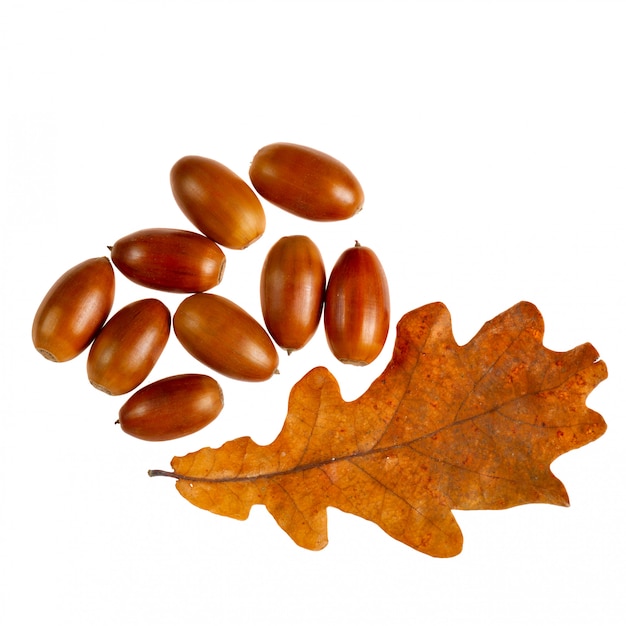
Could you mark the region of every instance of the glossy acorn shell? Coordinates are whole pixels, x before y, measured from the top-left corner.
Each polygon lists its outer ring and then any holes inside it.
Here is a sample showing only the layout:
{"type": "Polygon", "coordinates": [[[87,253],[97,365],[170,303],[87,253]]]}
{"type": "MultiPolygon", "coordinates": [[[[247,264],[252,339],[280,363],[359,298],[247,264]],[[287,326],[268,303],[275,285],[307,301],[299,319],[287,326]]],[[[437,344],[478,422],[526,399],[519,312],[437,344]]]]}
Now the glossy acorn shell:
{"type": "Polygon", "coordinates": [[[324,324],[327,341],[333,355],[342,362],[357,365],[368,365],[380,354],[388,335],[390,320],[390,301],[388,284],[384,270],[378,258],[372,250],[357,243],[355,247],[348,249],[340,256],[332,270],[327,286],[324,311],[324,324]]]}
{"type": "Polygon", "coordinates": [[[199,361],[217,372],[234,379],[255,382],[267,380],[275,373],[278,365],[278,354],[270,337],[262,326],[246,311],[230,300],[216,294],[201,293],[190,296],[181,302],[173,318],[174,332],[184,348],[199,361]]]}
{"type": "Polygon", "coordinates": [[[131,233],[119,239],[111,248],[111,260],[123,275],[141,286],[174,293],[190,293],[207,291],[221,282],[225,265],[225,255],[219,246],[212,240],[201,234],[184,230],[164,228],[150,228],[131,233]]]}
{"type": "Polygon", "coordinates": [[[265,214],[259,198],[247,183],[224,165],[214,160],[199,156],[185,156],[176,162],[171,170],[170,177],[172,191],[177,204],[194,226],[212,240],[225,247],[233,249],[243,249],[255,241],[263,234],[266,224],[265,214]]]}
{"type": "Polygon", "coordinates": [[[290,143],[274,143],[261,148],[254,157],[249,170],[249,176],[253,186],[260,195],[273,204],[293,214],[313,221],[335,221],[348,219],[361,210],[364,202],[364,195],[361,185],[353,173],[342,163],[330,155],[308,147],[290,143]]]}
{"type": "Polygon", "coordinates": [[[114,271],[107,257],[99,257],[84,261],[68,270],[52,286],[42,301],[34,317],[32,328],[32,340],[35,347],[43,356],[52,361],[63,362],[71,360],[83,352],[90,344],[106,320],[112,308],[115,290],[115,282],[114,271]]]}
{"type": "Polygon", "coordinates": [[[169,339],[171,317],[168,309],[160,300],[150,298],[137,301],[126,305],[111,317],[98,334],[90,349],[87,361],[87,372],[89,380],[94,387],[111,395],[119,395],[127,393],[139,386],[150,373],[161,355],[169,339]]]}
{"type": "Polygon", "coordinates": [[[118,422],[125,433],[146,441],[164,441],[179,438],[197,432],[213,421],[220,413],[224,404],[222,388],[212,377],[200,374],[182,374],[159,380],[144,387],[135,392],[120,409],[118,422]]]}
{"type": "Polygon", "coordinates": [[[267,254],[261,273],[260,288],[261,308],[266,327],[277,344],[289,353],[301,348],[309,342],[319,325],[323,306],[326,278],[324,264],[319,250],[311,239],[302,235],[285,236],[278,240],[267,254]]]}

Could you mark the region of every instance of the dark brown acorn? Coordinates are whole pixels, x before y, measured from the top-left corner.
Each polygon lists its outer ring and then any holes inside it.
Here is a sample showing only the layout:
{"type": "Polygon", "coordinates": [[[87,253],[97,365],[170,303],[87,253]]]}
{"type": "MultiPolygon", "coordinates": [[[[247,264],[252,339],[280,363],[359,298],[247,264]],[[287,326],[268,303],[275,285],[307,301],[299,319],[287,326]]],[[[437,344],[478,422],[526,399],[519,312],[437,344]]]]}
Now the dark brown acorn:
{"type": "Polygon", "coordinates": [[[328,344],[334,356],[342,362],[357,365],[368,365],[380,354],[388,335],[390,320],[390,300],[387,279],[381,263],[373,251],[357,242],[355,246],[345,251],[338,259],[330,275],[326,292],[324,312],[324,324],[328,344]]]}
{"type": "Polygon", "coordinates": [[[363,190],[355,175],[342,163],[330,155],[305,146],[289,143],[274,143],[261,148],[254,157],[249,170],[249,176],[253,186],[261,196],[278,207],[301,217],[317,221],[334,221],[348,219],[361,210],[364,202],[363,190]]]}
{"type": "Polygon", "coordinates": [[[136,391],[120,409],[118,422],[124,432],[137,438],[149,441],[165,441],[185,436],[198,431],[214,420],[222,410],[224,403],[222,390],[218,383],[211,377],[199,374],[183,374],[161,379],[136,391]]]}
{"type": "Polygon", "coordinates": [[[228,248],[237,249],[245,248],[258,239],[264,232],[266,223],[265,214],[259,199],[247,183],[224,165],[214,160],[198,156],[185,156],[175,163],[171,170],[170,177],[172,192],[177,203],[189,220],[205,235],[219,244],[228,248]]]}
{"type": "Polygon", "coordinates": [[[277,241],[267,254],[261,273],[260,290],[262,312],[267,329],[278,345],[290,353],[301,348],[309,342],[318,327],[321,317],[326,280],[324,264],[319,250],[312,240],[302,234],[284,237],[277,241]]]}
{"type": "Polygon", "coordinates": [[[107,257],[100,257],[87,260],[66,271],[52,286],[41,303],[35,315],[32,327],[32,340],[35,347],[44,357],[52,361],[63,362],[73,359],[88,347],[106,320],[112,308],[115,290],[115,281],[113,269],[107,257]]]}
{"type": "Polygon", "coordinates": [[[263,381],[269,379],[276,371],[278,364],[278,355],[272,340],[264,329],[250,314],[230,300],[216,294],[199,293],[191,296],[182,301],[174,315],[173,326],[176,335],[183,347],[199,361],[216,371],[231,378],[247,381],[263,381]]]}
{"type": "Polygon", "coordinates": [[[150,288],[177,293],[190,293],[207,291],[220,283],[225,265],[225,255],[219,246],[212,240],[203,235],[189,231],[166,228],[152,228],[141,230],[122,237],[111,247],[111,259],[122,274],[137,284],[150,288]]]}
{"type": "Polygon", "coordinates": [[[87,372],[89,380],[94,387],[111,395],[121,395],[129,392],[141,384],[152,370],[163,351],[169,338],[171,317],[168,308],[158,299],[143,299],[127,305],[114,314],[101,330],[92,344],[87,361],[87,372]]]}

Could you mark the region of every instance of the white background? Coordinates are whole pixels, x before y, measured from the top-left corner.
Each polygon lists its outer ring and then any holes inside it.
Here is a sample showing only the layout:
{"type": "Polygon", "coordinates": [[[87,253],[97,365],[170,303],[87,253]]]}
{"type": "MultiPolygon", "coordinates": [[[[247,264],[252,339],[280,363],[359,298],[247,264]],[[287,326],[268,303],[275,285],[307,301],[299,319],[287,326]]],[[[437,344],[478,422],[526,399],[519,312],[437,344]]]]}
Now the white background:
{"type": "MultiPolygon", "coordinates": [[[[0,621],[7,625],[324,624],[619,624],[625,615],[625,423],[623,395],[626,358],[623,212],[626,204],[626,2],[403,2],[133,1],[83,2],[3,1],[0,9],[2,246],[0,456],[0,621]],[[450,308],[456,340],[464,344],[491,318],[523,299],[536,303],[545,318],[545,346],[562,351],[590,341],[607,363],[610,377],[591,394],[588,405],[606,417],[608,433],[596,442],[558,458],[552,469],[567,487],[572,506],[529,505],[505,511],[457,512],[466,543],[460,557],[434,560],[395,541],[371,523],[330,509],[328,547],[317,553],[298,548],[261,506],[244,523],[216,516],[187,504],[169,479],[147,477],[148,468],[169,469],[170,458],[243,435],[268,444],[282,427],[289,388],[313,366],[326,365],[338,378],[346,399],[357,397],[382,370],[390,357],[394,331],[381,357],[366,369],[341,365],[330,356],[322,330],[301,353],[281,357],[281,376],[251,386],[220,378],[227,399],[223,414],[204,431],[177,441],[153,445],[126,437],[114,423],[122,399],[103,396],[86,382],[85,353],[66,365],[47,362],[31,347],[31,320],[43,295],[61,273],[86,258],[103,255],[117,238],[145,226],[190,227],[170,195],[169,169],[181,155],[198,154],[219,160],[245,178],[256,149],[277,140],[306,144],[337,156],[357,174],[367,195],[364,211],[352,220],[333,224],[311,224],[265,204],[268,224],[264,237],[244,252],[227,252],[227,274],[217,290],[259,317],[258,276],[267,250],[281,235],[305,233],[318,243],[328,267],[356,239],[375,250],[386,268],[392,293],[393,325],[407,311],[437,300],[450,308]]],[[[150,379],[202,368],[172,338],[150,379]]],[[[119,276],[115,306],[158,294],[135,286],[119,276]]],[[[161,298],[174,310],[180,297],[165,294],[161,298]]]]}

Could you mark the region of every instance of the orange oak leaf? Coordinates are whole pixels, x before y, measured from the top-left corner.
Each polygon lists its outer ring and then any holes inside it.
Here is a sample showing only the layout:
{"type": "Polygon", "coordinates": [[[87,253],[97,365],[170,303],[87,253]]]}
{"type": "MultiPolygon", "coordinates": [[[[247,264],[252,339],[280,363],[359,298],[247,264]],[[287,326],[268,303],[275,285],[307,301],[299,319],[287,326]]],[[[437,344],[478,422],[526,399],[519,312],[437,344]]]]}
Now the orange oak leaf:
{"type": "Polygon", "coordinates": [[[343,401],[336,379],[323,367],[314,368],[292,388],[284,427],[273,443],[262,447],[248,437],[237,438],[216,449],[208,448],[172,460],[173,473],[152,469],[149,474],[175,477],[178,491],[196,507],[244,521],[253,504],[263,504],[297,545],[315,550],[327,545],[327,506],[376,522],[389,536],[431,556],[450,557],[461,552],[463,537],[451,510],[500,509],[530,503],[569,504],[565,486],[550,472],[550,464],[557,456],[593,441],[607,430],[603,417],[586,406],[586,397],[608,374],[594,347],[586,343],[567,352],[553,352],[543,346],[543,319],[534,305],[523,301],[485,324],[473,339],[461,347],[453,339],[449,311],[439,302],[408,312],[398,323],[394,353],[386,369],[361,397],[349,402],[343,401]]]}

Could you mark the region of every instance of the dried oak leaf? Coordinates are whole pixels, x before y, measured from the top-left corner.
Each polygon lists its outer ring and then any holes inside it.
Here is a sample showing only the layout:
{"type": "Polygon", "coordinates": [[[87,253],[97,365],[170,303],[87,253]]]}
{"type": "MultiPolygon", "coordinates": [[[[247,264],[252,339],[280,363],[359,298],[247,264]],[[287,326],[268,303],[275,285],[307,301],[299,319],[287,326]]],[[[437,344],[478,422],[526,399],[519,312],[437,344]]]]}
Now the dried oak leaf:
{"type": "Polygon", "coordinates": [[[550,472],[550,464],[557,456],[593,441],[607,430],[603,418],[584,404],[587,396],[608,374],[594,347],[587,343],[567,352],[554,352],[543,347],[543,319],[531,303],[522,302],[488,322],[469,343],[460,347],[453,338],[449,311],[439,302],[408,312],[398,324],[394,354],[386,369],[361,397],[348,403],[342,399],[336,379],[323,367],[315,368],[293,387],[283,429],[273,443],[262,447],[246,436],[226,443],[217,449],[207,448],[172,460],[173,473],[154,469],[149,474],[175,476],[178,491],[196,507],[244,521],[253,504],[264,504],[276,521],[298,545],[315,551],[327,545],[327,507],[331,506],[374,522],[392,537],[430,556],[447,557],[459,554],[463,536],[451,510],[500,509],[528,503],[569,504],[565,486],[550,472]]]}

